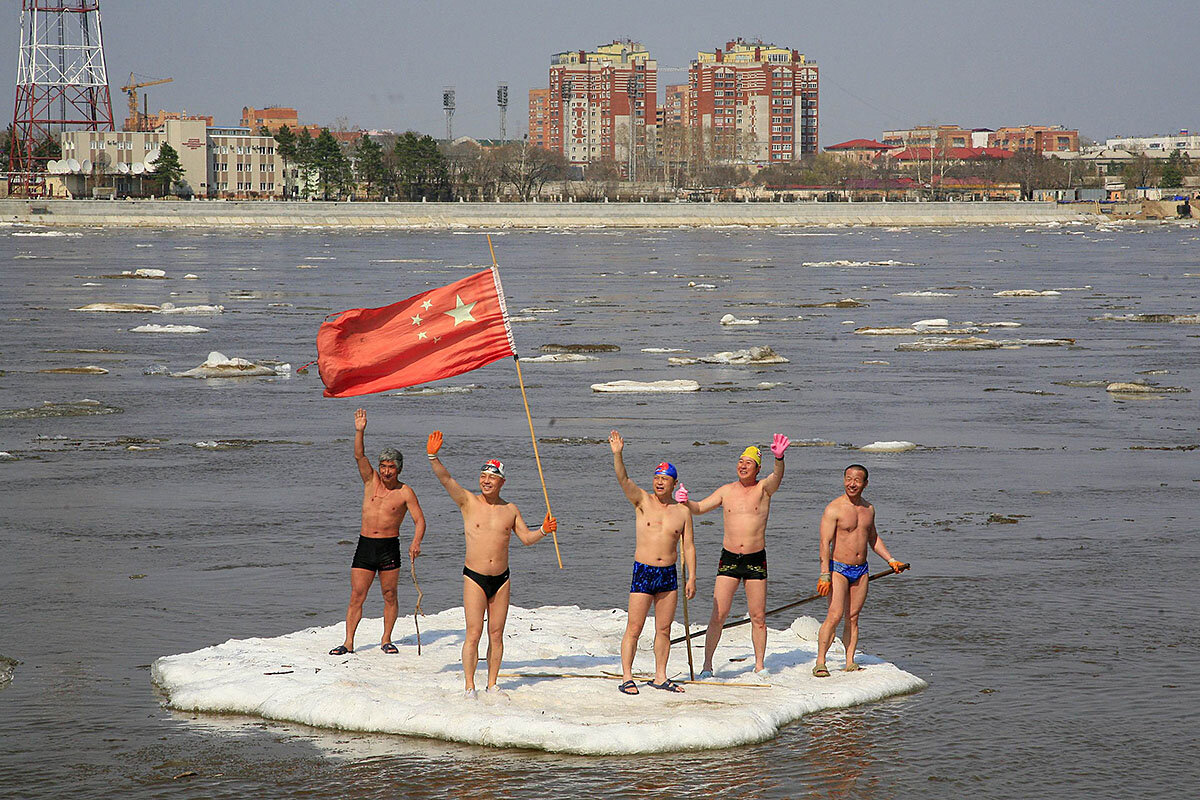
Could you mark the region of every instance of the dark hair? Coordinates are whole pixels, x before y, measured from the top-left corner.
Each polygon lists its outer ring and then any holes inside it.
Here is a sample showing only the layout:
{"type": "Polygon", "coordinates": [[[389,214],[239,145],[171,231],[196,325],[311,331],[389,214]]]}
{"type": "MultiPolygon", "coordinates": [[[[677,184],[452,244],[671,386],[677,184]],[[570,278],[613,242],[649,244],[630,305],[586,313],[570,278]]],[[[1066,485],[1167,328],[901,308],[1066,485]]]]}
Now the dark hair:
{"type": "Polygon", "coordinates": [[[864,480],[869,480],[869,475],[868,471],[866,467],[860,464],[855,463],[850,465],[846,467],[843,473],[845,476],[845,473],[852,469],[856,469],[861,470],[864,474],[864,480]]]}

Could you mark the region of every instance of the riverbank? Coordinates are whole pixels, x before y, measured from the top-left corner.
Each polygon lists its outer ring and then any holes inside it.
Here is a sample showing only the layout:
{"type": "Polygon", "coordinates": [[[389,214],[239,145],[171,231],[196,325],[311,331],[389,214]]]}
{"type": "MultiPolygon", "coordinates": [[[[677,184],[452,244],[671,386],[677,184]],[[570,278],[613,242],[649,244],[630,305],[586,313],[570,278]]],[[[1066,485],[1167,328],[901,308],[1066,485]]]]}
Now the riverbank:
{"type": "Polygon", "coordinates": [[[68,227],[219,227],[242,226],[294,228],[319,227],[430,229],[517,229],[595,227],[646,228],[732,226],[773,227],[843,225],[894,226],[920,226],[1097,222],[1107,218],[1095,205],[1064,205],[1032,202],[828,203],[419,203],[344,202],[27,200],[11,198],[0,200],[0,222],[68,227]]]}

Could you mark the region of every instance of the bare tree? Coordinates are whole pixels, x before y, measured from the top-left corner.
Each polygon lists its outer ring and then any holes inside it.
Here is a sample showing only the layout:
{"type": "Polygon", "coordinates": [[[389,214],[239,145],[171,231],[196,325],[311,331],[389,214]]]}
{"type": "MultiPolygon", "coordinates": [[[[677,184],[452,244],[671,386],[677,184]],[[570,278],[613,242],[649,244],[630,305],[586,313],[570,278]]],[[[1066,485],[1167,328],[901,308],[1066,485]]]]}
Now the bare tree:
{"type": "Polygon", "coordinates": [[[520,199],[525,202],[538,193],[547,181],[562,177],[566,171],[566,159],[561,153],[548,151],[542,148],[528,145],[527,140],[520,143],[508,145],[499,150],[500,174],[501,183],[510,184],[520,199]]]}

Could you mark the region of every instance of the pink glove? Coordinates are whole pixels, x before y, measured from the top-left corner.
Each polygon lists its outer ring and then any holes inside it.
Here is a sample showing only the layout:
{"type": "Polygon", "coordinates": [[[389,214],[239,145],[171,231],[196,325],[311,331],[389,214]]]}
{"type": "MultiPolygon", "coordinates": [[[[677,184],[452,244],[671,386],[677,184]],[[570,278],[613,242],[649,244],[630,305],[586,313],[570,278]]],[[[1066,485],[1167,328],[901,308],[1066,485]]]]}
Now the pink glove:
{"type": "Polygon", "coordinates": [[[789,438],[782,434],[775,434],[771,444],[770,449],[775,458],[780,459],[784,458],[784,453],[790,444],[789,438]]]}
{"type": "Polygon", "coordinates": [[[685,486],[681,482],[673,496],[675,501],[679,503],[686,503],[688,499],[688,492],[685,486]]]}

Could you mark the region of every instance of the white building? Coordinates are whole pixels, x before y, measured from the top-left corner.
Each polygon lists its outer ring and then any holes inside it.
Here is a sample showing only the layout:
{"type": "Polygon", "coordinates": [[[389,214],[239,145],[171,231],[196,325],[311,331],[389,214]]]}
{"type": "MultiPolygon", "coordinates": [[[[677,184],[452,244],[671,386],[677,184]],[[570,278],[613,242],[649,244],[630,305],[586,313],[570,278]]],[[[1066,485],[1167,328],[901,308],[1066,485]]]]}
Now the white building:
{"type": "Polygon", "coordinates": [[[1161,154],[1166,155],[1176,151],[1200,151],[1200,134],[1194,134],[1182,129],[1178,134],[1170,135],[1143,137],[1122,137],[1106,139],[1105,148],[1110,150],[1117,149],[1126,150],[1132,152],[1143,152],[1149,155],[1161,154]]]}

